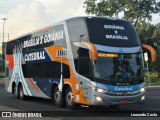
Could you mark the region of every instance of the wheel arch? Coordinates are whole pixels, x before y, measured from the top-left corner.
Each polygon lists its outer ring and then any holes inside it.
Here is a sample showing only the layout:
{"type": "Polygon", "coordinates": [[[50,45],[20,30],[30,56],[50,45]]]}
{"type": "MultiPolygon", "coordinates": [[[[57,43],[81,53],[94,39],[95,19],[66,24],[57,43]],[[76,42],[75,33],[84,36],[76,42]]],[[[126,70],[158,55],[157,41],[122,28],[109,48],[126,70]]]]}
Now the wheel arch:
{"type": "Polygon", "coordinates": [[[71,90],[72,90],[71,86],[68,84],[64,84],[63,88],[62,89],[62,94],[65,99],[65,95],[66,91],[70,86],[71,90]]]}
{"type": "Polygon", "coordinates": [[[18,90],[20,86],[21,84],[23,88],[22,82],[19,82],[18,85],[18,90]]]}

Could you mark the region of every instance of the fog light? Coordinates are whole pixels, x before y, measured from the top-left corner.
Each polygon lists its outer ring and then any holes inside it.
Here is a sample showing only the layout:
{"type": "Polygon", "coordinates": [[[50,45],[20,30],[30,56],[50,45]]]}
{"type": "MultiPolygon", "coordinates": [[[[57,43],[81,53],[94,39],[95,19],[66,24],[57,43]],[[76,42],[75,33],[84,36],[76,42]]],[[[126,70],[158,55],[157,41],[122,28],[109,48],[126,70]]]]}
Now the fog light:
{"type": "Polygon", "coordinates": [[[102,98],[98,96],[96,97],[96,101],[101,102],[102,100],[102,98]]]}
{"type": "Polygon", "coordinates": [[[141,99],[141,101],[144,101],[145,100],[145,96],[142,96],[141,99]]]}

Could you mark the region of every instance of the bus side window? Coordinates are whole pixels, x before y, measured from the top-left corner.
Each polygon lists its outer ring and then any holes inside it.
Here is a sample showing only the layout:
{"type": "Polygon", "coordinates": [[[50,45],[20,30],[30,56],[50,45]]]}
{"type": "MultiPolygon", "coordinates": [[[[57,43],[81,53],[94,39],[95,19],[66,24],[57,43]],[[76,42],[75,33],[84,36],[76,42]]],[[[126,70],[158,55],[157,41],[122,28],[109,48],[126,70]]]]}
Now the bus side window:
{"type": "MultiPolygon", "coordinates": [[[[22,64],[23,74],[25,78],[60,78],[61,76],[61,63],[59,62],[55,62],[53,61],[51,62],[36,63],[30,64],[22,64]]],[[[69,78],[70,76],[69,66],[65,64],[63,64],[63,78],[69,78]]]]}
{"type": "Polygon", "coordinates": [[[89,55],[89,50],[88,49],[80,48],[79,47],[78,54],[78,71],[77,72],[83,76],[88,77],[86,78],[91,78],[92,75],[91,62],[89,55]]]}
{"type": "Polygon", "coordinates": [[[70,70],[68,65],[64,64],[63,65],[63,78],[70,78],[70,70]]]}

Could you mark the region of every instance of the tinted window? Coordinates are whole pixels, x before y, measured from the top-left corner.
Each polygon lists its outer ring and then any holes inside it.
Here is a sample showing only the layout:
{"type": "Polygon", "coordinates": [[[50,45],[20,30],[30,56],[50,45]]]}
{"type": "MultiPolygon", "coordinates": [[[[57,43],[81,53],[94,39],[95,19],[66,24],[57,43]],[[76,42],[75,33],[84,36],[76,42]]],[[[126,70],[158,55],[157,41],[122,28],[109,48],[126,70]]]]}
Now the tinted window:
{"type": "Polygon", "coordinates": [[[9,54],[7,55],[12,54],[13,54],[13,50],[16,43],[16,41],[9,41],[11,42],[7,42],[6,54],[9,54]]]}
{"type": "Polygon", "coordinates": [[[89,55],[89,50],[88,49],[80,48],[79,49],[77,52],[78,52],[78,58],[73,60],[75,61],[75,68],[76,70],[79,74],[88,78],[92,78],[93,74],[91,63],[91,61],[89,55]]]}
{"type": "Polygon", "coordinates": [[[88,41],[88,35],[86,25],[84,20],[80,19],[81,20],[74,20],[67,22],[67,26],[70,40],[72,42],[78,42],[83,41],[85,41],[83,40],[88,41]]]}
{"type": "MultiPolygon", "coordinates": [[[[40,63],[28,64],[24,64],[22,65],[23,73],[25,78],[60,78],[61,74],[61,63],[57,62],[43,62],[45,63],[40,63]]],[[[65,64],[63,64],[63,76],[64,78],[68,78],[70,77],[70,73],[69,66],[65,64]]]]}
{"type": "Polygon", "coordinates": [[[98,58],[95,63],[95,72],[94,77],[97,78],[97,82],[105,83],[115,85],[131,85],[140,83],[144,82],[144,73],[143,64],[142,53],[132,54],[118,54],[104,53],[100,52],[102,53],[98,53],[98,58]]]}

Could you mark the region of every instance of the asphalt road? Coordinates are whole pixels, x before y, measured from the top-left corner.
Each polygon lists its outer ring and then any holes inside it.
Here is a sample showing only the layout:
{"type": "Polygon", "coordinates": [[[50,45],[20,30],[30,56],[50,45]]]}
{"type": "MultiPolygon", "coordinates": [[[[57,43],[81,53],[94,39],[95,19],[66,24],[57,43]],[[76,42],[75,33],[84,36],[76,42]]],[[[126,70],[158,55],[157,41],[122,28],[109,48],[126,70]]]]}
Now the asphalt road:
{"type": "MultiPolygon", "coordinates": [[[[117,109],[104,108],[100,107],[96,108],[96,110],[85,108],[81,108],[80,110],[76,111],[71,111],[66,108],[58,108],[53,105],[52,106],[51,100],[46,99],[32,98],[28,98],[27,100],[23,101],[19,100],[13,95],[9,93],[4,89],[4,85],[2,80],[0,80],[0,105],[0,111],[38,111],[36,112],[43,111],[49,111],[44,114],[53,117],[60,120],[62,115],[62,118],[66,116],[73,117],[71,116],[85,117],[91,117],[97,114],[100,114],[100,116],[104,117],[108,114],[113,113],[110,115],[120,115],[120,118],[122,113],[125,116],[126,113],[128,116],[128,112],[133,112],[131,111],[137,112],[135,111],[143,112],[147,111],[148,112],[155,113],[159,113],[160,116],[160,87],[147,88],[146,96],[146,100],[144,104],[140,105],[134,104],[136,105],[122,105],[117,109]],[[5,109],[1,109],[2,108],[1,106],[3,106],[8,107],[5,109]]],[[[110,117],[112,117],[111,116],[107,116],[110,117]]]]}

